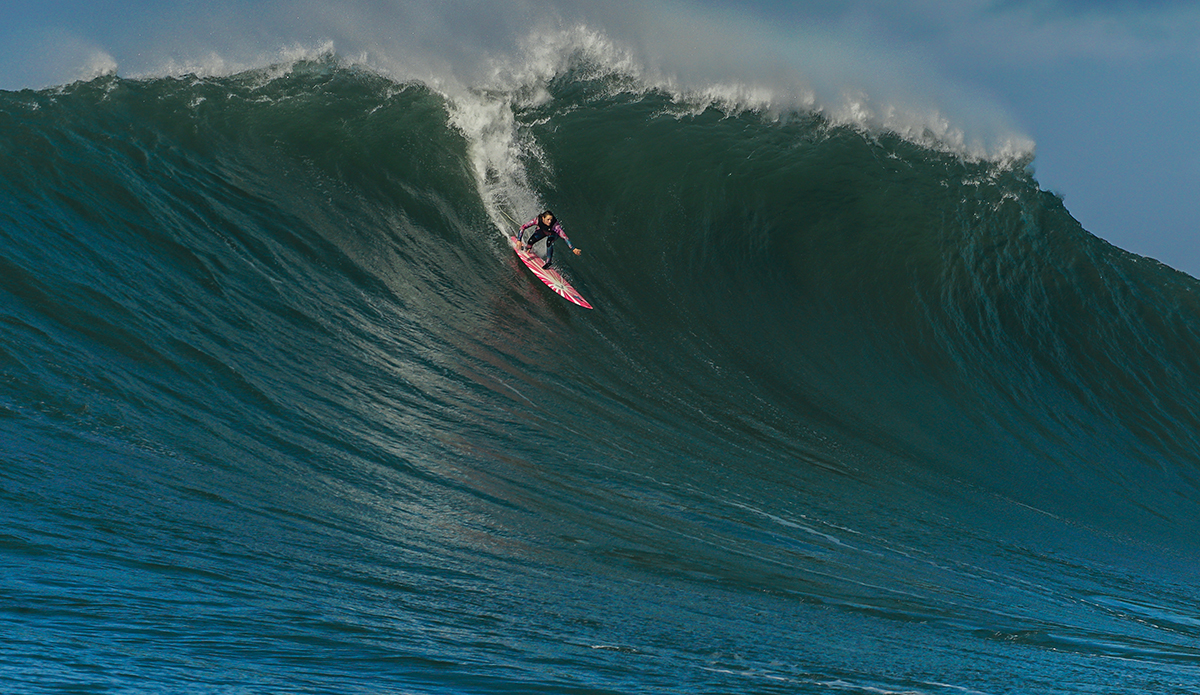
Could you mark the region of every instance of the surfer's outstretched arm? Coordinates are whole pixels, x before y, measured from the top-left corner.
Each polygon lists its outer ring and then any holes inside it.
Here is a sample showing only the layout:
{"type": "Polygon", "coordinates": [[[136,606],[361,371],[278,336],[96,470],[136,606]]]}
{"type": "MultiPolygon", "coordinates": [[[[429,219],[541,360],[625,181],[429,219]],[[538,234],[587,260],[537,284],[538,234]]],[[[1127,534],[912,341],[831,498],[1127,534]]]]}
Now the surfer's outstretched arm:
{"type": "Polygon", "coordinates": [[[556,223],[554,228],[557,236],[561,238],[574,253],[576,255],[581,255],[581,250],[573,246],[573,245],[563,229],[560,223],[556,223]]]}

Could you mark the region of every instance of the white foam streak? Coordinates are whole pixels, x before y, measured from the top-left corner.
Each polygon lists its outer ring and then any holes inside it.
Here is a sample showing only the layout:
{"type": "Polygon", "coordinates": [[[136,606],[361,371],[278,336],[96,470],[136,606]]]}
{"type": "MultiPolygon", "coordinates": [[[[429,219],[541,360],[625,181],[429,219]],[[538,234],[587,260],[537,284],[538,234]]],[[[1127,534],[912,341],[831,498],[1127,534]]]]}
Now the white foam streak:
{"type": "Polygon", "coordinates": [[[472,163],[478,189],[496,228],[515,232],[514,226],[542,206],[529,184],[523,161],[526,157],[541,155],[533,143],[520,138],[510,98],[503,96],[490,96],[481,92],[467,92],[450,103],[450,121],[464,134],[469,144],[468,154],[472,163]]]}

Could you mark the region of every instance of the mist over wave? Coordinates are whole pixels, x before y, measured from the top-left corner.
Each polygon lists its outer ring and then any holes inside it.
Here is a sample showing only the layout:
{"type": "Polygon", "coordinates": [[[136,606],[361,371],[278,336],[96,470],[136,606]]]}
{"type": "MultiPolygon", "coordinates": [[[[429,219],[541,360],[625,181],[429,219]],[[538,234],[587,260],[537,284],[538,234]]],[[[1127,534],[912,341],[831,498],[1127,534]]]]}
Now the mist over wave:
{"type": "Polygon", "coordinates": [[[604,32],[567,28],[517,60],[490,53],[477,79],[405,73],[374,56],[318,52],[241,72],[229,61],[138,80],[109,75],[55,89],[0,94],[0,365],[2,620],[13,627],[0,659],[16,690],[163,688],[331,692],[1065,692],[1190,692],[1200,664],[1194,615],[1200,353],[1196,281],[1094,239],[1032,177],[1022,156],[977,156],[944,134],[843,117],[813,101],[666,77],[604,32]],[[549,205],[585,253],[562,261],[563,271],[597,309],[581,313],[546,290],[511,257],[501,234],[549,205]]]}
{"type": "Polygon", "coordinates": [[[864,43],[850,28],[826,25],[787,28],[754,10],[735,11],[687,3],[587,3],[508,0],[481,7],[474,3],[350,2],[333,5],[303,1],[250,8],[239,2],[206,3],[203,7],[151,6],[134,21],[109,27],[106,36],[85,39],[63,32],[45,38],[37,60],[65,66],[51,80],[89,79],[102,71],[136,77],[191,74],[222,76],[332,52],[401,82],[419,81],[454,99],[483,92],[535,91],[572,61],[582,60],[687,100],[783,113],[799,109],[816,111],[837,122],[901,133],[904,137],[978,157],[1029,159],[1033,143],[1013,126],[1001,107],[967,87],[939,75],[938,67],[864,43]]]}

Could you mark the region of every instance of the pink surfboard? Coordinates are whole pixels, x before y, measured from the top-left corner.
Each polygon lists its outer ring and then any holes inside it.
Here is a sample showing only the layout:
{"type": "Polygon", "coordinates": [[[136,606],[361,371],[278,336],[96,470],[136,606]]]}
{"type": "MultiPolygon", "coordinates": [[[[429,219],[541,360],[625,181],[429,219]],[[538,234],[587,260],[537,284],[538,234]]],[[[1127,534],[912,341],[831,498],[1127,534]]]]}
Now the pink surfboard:
{"type": "Polygon", "coordinates": [[[589,309],[593,308],[554,268],[543,268],[544,260],[532,252],[524,249],[516,237],[509,236],[510,245],[518,256],[531,271],[549,287],[558,294],[570,301],[578,305],[589,309]]]}

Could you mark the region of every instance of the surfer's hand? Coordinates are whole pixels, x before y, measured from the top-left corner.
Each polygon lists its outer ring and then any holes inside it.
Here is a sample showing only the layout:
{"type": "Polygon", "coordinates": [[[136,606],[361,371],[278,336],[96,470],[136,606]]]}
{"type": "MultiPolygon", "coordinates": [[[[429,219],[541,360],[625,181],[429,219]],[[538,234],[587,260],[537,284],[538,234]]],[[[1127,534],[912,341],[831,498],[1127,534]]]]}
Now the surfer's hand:
{"type": "Polygon", "coordinates": [[[581,250],[577,248],[573,249],[575,255],[581,255],[581,250]]]}

